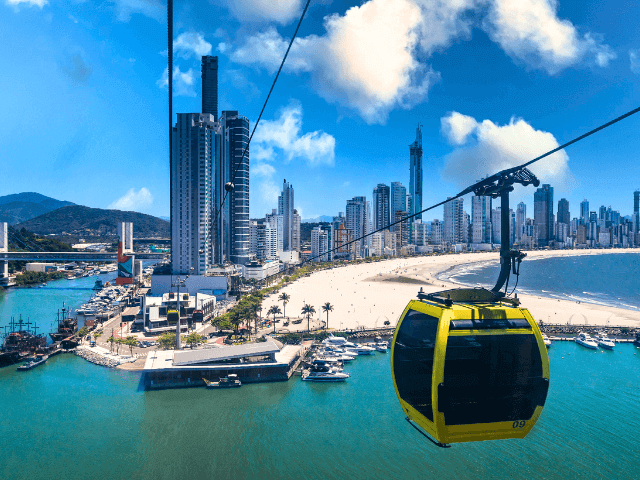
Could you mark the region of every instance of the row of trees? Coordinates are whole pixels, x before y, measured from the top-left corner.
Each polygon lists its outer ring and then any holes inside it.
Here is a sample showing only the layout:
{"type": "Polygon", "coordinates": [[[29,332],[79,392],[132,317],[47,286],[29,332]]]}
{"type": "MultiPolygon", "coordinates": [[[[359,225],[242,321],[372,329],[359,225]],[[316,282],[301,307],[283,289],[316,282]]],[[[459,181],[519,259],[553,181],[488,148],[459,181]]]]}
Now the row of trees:
{"type": "MultiPolygon", "coordinates": [[[[176,344],[176,334],[173,332],[165,332],[158,337],[158,344],[162,349],[167,350],[174,349],[176,344]]],[[[203,336],[195,332],[194,332],[184,337],[184,342],[192,348],[196,345],[206,342],[206,337],[203,336]]]]}
{"type": "MultiPolygon", "coordinates": [[[[271,306],[267,313],[267,317],[270,315],[273,315],[274,331],[275,334],[275,317],[281,313],[286,316],[286,306],[290,299],[290,296],[286,293],[283,292],[279,297],[279,300],[283,302],[283,311],[280,310],[279,306],[275,305],[271,306]]],[[[308,331],[310,331],[310,317],[314,315],[316,311],[314,307],[308,304],[306,304],[302,307],[301,314],[307,317],[308,323],[308,331]]],[[[323,311],[327,313],[327,320],[325,328],[328,328],[328,324],[329,312],[334,310],[334,306],[328,302],[321,306],[323,311]]]]}

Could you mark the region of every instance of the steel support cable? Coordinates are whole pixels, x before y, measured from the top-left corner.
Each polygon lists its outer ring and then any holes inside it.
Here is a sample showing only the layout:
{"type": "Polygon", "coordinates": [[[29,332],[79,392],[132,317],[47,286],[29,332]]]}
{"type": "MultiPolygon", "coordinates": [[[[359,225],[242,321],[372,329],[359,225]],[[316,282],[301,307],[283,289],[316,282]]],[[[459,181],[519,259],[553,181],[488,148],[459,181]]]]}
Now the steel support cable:
{"type": "MultiPolygon", "coordinates": [[[[243,163],[251,141],[265,109],[285,62],[296,37],[311,0],[307,0],[306,4],[301,15],[293,35],[274,79],[272,85],[266,98],[258,118],[255,124],[246,146],[243,151],[242,156],[235,169],[230,181],[233,183],[240,167],[243,163]]],[[[225,188],[225,192],[222,200],[213,217],[212,221],[217,223],[217,218],[220,213],[230,191],[225,188]]]]}
{"type": "Polygon", "coordinates": [[[16,246],[20,246],[17,244],[21,244],[23,248],[27,249],[28,252],[28,248],[26,244],[25,244],[21,241],[9,230],[8,232],[9,240],[13,242],[16,246]]]}
{"type": "MultiPolygon", "coordinates": [[[[504,170],[493,175],[467,188],[456,195],[411,215],[409,215],[386,226],[361,236],[357,238],[302,262],[299,266],[300,267],[310,262],[363,239],[375,233],[386,230],[390,227],[421,214],[443,205],[474,191],[474,187],[480,184],[488,183],[496,180],[506,175],[511,174],[528,166],[579,141],[612,125],[636,113],[640,112],[640,106],[584,134],[521,165],[504,170]]],[[[266,280],[283,272],[280,272],[264,278],[266,280]]]]}

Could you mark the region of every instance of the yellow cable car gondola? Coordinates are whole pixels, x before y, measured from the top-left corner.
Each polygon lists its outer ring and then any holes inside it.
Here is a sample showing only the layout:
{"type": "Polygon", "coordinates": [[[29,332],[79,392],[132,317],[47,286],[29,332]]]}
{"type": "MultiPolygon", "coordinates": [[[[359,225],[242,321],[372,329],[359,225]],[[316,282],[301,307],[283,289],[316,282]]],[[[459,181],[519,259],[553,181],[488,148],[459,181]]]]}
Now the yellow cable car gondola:
{"type": "Polygon", "coordinates": [[[418,300],[410,301],[397,324],[392,344],[391,366],[395,390],[409,422],[437,445],[445,447],[451,443],[514,438],[525,438],[539,417],[547,397],[550,376],[548,355],[540,329],[527,309],[521,308],[518,299],[507,296],[508,280],[512,267],[514,275],[519,275],[519,267],[526,254],[510,248],[509,195],[514,183],[539,185],[539,180],[525,167],[506,170],[480,181],[462,192],[457,197],[472,192],[479,196],[501,197],[501,268],[498,280],[493,289],[455,289],[431,294],[419,293],[418,300]]]}
{"type": "Polygon", "coordinates": [[[442,446],[450,443],[525,437],[540,416],[547,394],[549,382],[549,364],[547,352],[539,328],[527,310],[517,306],[517,299],[504,299],[485,289],[459,289],[428,295],[420,293],[418,300],[411,301],[404,311],[395,331],[392,347],[391,364],[395,389],[407,418],[436,440],[442,446]]]}

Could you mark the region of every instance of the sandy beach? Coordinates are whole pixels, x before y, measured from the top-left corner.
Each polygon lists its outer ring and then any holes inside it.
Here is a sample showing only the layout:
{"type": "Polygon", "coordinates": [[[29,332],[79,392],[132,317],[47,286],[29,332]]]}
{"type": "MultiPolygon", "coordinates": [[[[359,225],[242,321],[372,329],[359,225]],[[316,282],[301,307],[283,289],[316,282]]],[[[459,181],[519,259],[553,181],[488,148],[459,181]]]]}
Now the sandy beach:
{"type": "MultiPolygon", "coordinates": [[[[282,302],[276,298],[284,291],[292,297],[286,307],[286,315],[292,319],[300,316],[302,307],[306,303],[312,305],[316,311],[311,323],[312,328],[320,326],[320,321],[326,321],[327,316],[320,307],[328,302],[335,308],[329,313],[328,328],[341,329],[363,327],[382,327],[387,319],[394,327],[407,302],[415,298],[421,286],[427,293],[450,288],[457,288],[461,285],[436,280],[437,274],[457,265],[491,261],[499,262],[498,252],[481,252],[396,259],[334,268],[314,273],[282,288],[280,292],[265,298],[263,305],[263,315],[274,303],[283,308],[282,302]]],[[[519,294],[523,307],[528,308],[536,320],[556,324],[566,324],[573,315],[572,324],[582,324],[601,325],[622,326],[640,326],[640,311],[592,304],[519,294]]],[[[529,258],[580,255],[612,255],[624,253],[640,253],[638,249],[617,249],[613,250],[560,250],[527,252],[529,258]]],[[[289,324],[288,331],[307,329],[306,317],[302,324],[289,324]]],[[[277,323],[277,329],[282,328],[282,323],[277,323]]]]}

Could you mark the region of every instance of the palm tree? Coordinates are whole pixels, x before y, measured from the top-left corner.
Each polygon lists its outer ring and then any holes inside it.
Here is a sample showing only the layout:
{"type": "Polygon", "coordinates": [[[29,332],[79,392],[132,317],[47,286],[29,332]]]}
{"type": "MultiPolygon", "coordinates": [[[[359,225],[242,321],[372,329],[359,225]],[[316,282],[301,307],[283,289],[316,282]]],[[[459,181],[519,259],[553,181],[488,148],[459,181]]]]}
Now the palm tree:
{"type": "Polygon", "coordinates": [[[327,321],[325,327],[327,330],[328,328],[328,316],[330,311],[333,311],[333,305],[332,305],[328,302],[323,305],[322,306],[322,310],[327,313],[327,321]]]}
{"type": "Polygon", "coordinates": [[[278,314],[282,313],[278,305],[273,305],[269,310],[267,315],[272,314],[273,316],[274,334],[276,330],[275,325],[275,316],[278,314]]]}
{"type": "Polygon", "coordinates": [[[283,292],[279,297],[279,300],[283,301],[283,312],[284,310],[283,316],[286,316],[286,305],[289,301],[290,300],[290,296],[286,293],[283,292]]]}
{"type": "Polygon", "coordinates": [[[315,308],[309,304],[305,304],[302,309],[302,314],[307,316],[308,324],[308,331],[310,331],[310,316],[311,316],[316,313],[315,308]]]}

